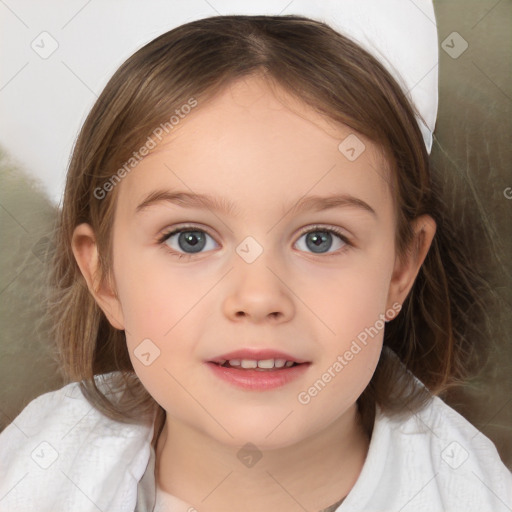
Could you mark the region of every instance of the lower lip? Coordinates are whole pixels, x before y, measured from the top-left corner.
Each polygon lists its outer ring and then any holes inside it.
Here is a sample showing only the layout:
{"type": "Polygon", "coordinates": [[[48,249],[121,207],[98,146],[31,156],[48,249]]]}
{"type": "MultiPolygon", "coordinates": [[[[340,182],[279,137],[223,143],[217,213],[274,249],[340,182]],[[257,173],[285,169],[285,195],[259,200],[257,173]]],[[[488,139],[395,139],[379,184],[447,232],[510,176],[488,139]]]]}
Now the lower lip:
{"type": "Polygon", "coordinates": [[[233,368],[227,368],[211,362],[207,362],[207,366],[211,368],[214,374],[227,382],[243,389],[260,391],[274,389],[285,385],[304,374],[311,363],[304,363],[288,368],[278,369],[270,371],[260,371],[253,369],[248,369],[240,370],[233,368]]]}

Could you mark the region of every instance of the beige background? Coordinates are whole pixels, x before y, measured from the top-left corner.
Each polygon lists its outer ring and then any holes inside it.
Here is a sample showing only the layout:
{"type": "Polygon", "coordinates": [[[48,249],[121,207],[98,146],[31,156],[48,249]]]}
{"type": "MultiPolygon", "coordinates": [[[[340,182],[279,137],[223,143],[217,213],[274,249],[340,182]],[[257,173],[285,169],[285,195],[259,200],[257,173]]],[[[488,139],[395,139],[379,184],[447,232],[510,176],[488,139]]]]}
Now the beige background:
{"type": "MultiPolygon", "coordinates": [[[[498,295],[498,306],[490,304],[493,329],[491,358],[478,377],[468,382],[466,387],[447,397],[448,403],[466,417],[495,443],[505,463],[512,469],[512,355],[510,307],[512,303],[510,256],[512,252],[511,222],[512,200],[505,197],[506,187],[512,187],[511,104],[511,40],[512,2],[508,0],[476,1],[459,0],[447,2],[435,2],[440,48],[440,103],[432,157],[436,171],[445,176],[445,186],[462,221],[461,243],[473,246],[498,295]],[[468,49],[455,60],[442,49],[442,42],[455,31],[468,42],[468,49]],[[474,217],[483,219],[490,236],[473,226],[474,217]],[[486,256],[487,250],[496,256],[492,262],[486,256]]],[[[0,226],[2,237],[0,260],[0,430],[10,422],[30,400],[45,392],[59,388],[63,383],[51,354],[51,344],[47,335],[48,325],[43,316],[45,261],[57,209],[46,196],[42,187],[5,156],[5,147],[0,162],[2,186],[0,192],[0,226]]]]}

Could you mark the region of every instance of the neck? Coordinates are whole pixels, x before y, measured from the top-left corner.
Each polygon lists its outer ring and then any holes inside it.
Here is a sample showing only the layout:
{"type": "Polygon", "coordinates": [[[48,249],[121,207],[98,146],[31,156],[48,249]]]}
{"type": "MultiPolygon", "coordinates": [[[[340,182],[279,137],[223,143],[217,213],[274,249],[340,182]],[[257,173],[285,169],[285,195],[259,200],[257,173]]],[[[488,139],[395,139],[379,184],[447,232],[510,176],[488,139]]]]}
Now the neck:
{"type": "Polygon", "coordinates": [[[272,510],[291,512],[301,509],[316,511],[330,510],[331,506],[346,496],[356,482],[364,463],[369,445],[369,440],[360,423],[356,404],[325,429],[297,443],[283,448],[260,451],[261,457],[256,464],[246,468],[239,458],[240,447],[227,446],[184,424],[167,417],[157,443],[155,468],[157,484],[161,489],[192,505],[202,512],[232,512],[242,510],[253,512],[272,510]]]}

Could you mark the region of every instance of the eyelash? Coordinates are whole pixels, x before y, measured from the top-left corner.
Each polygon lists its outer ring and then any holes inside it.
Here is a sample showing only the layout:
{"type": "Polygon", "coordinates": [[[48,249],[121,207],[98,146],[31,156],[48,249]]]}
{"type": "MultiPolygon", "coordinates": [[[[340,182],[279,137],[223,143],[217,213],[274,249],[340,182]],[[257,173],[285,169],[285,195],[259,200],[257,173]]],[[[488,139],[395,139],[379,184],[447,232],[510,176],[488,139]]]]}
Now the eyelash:
{"type": "MultiPolygon", "coordinates": [[[[185,231],[200,231],[205,233],[212,238],[215,238],[207,231],[194,225],[187,225],[176,229],[167,231],[160,236],[157,241],[160,246],[174,257],[181,259],[189,259],[195,256],[195,254],[181,253],[177,252],[164,243],[173,235],[185,231]]],[[[353,246],[353,245],[346,236],[339,229],[332,227],[327,228],[320,225],[316,225],[300,231],[299,238],[308,233],[318,231],[322,232],[333,233],[341,239],[345,245],[340,249],[333,253],[319,254],[324,257],[328,257],[340,255],[353,246]]]]}

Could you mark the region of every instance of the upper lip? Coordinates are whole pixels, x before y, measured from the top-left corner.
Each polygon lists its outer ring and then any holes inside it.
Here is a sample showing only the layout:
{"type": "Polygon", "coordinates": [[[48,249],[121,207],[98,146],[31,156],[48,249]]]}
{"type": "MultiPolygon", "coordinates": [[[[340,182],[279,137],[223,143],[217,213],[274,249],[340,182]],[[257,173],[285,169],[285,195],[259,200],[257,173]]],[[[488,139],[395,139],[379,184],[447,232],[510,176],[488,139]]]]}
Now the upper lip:
{"type": "Polygon", "coordinates": [[[247,348],[243,349],[240,349],[221,355],[209,360],[209,362],[220,363],[229,360],[237,359],[256,360],[281,359],[298,363],[300,364],[308,362],[308,361],[274,349],[254,349],[247,348]]]}

